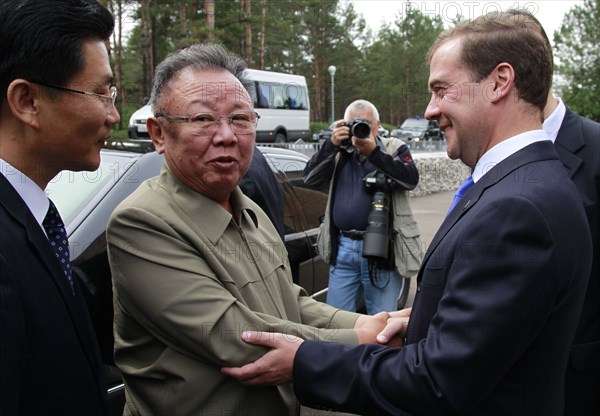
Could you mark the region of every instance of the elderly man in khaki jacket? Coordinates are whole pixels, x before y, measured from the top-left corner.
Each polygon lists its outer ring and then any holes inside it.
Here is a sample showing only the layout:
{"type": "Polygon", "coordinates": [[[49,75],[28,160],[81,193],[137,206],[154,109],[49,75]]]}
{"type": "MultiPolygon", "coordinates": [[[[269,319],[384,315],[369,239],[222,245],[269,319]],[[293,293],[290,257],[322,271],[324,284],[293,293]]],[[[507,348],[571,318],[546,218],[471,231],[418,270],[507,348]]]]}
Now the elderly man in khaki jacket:
{"type": "Polygon", "coordinates": [[[148,120],[148,129],[157,151],[165,155],[165,164],[159,176],[145,182],[118,207],[111,218],[107,234],[114,289],[115,317],[115,360],[123,375],[126,387],[126,415],[197,415],[201,414],[281,416],[299,414],[299,407],[290,385],[275,387],[249,387],[221,373],[220,367],[241,365],[254,361],[266,352],[267,348],[249,345],[241,340],[241,333],[248,330],[288,333],[303,338],[349,343],[376,342],[376,337],[385,326],[388,316],[385,312],[372,317],[338,310],[309,298],[303,289],[292,283],[285,247],[276,230],[264,212],[237,187],[252,159],[257,118],[243,73],[245,63],[216,45],[195,45],[169,56],[157,69],[151,100],[154,116],[148,120]]]}

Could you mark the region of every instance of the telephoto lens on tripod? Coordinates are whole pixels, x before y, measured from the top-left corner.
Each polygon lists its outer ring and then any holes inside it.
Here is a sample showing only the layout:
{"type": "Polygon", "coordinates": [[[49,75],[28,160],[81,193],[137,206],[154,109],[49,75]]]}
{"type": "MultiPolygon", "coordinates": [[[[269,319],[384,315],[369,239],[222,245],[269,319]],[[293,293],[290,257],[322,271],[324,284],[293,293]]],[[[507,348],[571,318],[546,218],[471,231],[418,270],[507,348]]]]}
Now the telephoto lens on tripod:
{"type": "Polygon", "coordinates": [[[370,260],[388,260],[389,236],[389,194],[377,190],[373,195],[372,206],[368,218],[368,224],[364,238],[362,256],[370,260]]]}

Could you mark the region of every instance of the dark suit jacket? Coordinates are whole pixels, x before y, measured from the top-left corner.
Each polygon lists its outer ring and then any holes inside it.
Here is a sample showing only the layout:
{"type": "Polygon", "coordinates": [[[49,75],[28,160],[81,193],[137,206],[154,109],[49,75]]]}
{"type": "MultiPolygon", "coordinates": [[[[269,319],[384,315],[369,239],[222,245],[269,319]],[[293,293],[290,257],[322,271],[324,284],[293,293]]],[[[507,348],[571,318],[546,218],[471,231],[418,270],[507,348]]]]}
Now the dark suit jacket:
{"type": "Polygon", "coordinates": [[[22,415],[78,415],[85,416],[106,414],[105,400],[106,388],[103,378],[103,372],[93,330],[81,294],[73,295],[45,235],[24,202],[4,176],[0,175],[0,412],[2,416],[22,415]]]}
{"type": "Polygon", "coordinates": [[[305,341],[296,354],[294,369],[294,389],[301,402],[309,406],[320,404],[336,409],[371,415],[531,415],[549,416],[562,414],[564,372],[587,284],[591,261],[591,243],[585,215],[578,193],[559,161],[553,145],[548,141],[530,145],[497,164],[476,183],[445,220],[431,243],[418,276],[418,287],[407,334],[407,346],[401,349],[390,349],[376,345],[346,346],[305,341]]]}
{"type": "Polygon", "coordinates": [[[252,160],[248,170],[239,185],[243,193],[260,206],[267,215],[277,230],[283,241],[285,234],[284,223],[284,201],[283,192],[274,173],[265,157],[259,149],[255,147],[252,160]]]}
{"type": "Polygon", "coordinates": [[[566,376],[565,415],[573,416],[600,415],[600,213],[600,124],[575,114],[567,108],[555,145],[560,159],[576,186],[583,201],[592,236],[593,246],[593,263],[582,313],[576,332],[566,376]]]}

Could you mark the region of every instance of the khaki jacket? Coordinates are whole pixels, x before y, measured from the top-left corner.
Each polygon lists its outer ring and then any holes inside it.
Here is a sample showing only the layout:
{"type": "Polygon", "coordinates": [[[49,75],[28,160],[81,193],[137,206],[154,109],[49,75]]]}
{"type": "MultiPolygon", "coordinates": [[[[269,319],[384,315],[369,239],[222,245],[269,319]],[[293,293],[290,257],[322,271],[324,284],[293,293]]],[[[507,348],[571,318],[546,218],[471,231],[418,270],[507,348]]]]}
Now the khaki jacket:
{"type": "Polygon", "coordinates": [[[222,366],[241,366],[262,356],[268,349],[243,343],[240,336],[246,330],[281,332],[302,337],[355,344],[358,340],[352,328],[359,315],[335,309],[310,298],[302,288],[292,283],[285,247],[267,215],[237,188],[231,196],[237,223],[232,220],[232,216],[213,201],[182,184],[165,165],[159,177],[146,181],[116,209],[110,221],[107,234],[114,293],[115,362],[122,372],[126,387],[126,415],[156,415],[185,416],[206,414],[269,415],[277,416],[298,414],[299,408],[290,384],[279,387],[249,387],[219,373],[222,366]]]}

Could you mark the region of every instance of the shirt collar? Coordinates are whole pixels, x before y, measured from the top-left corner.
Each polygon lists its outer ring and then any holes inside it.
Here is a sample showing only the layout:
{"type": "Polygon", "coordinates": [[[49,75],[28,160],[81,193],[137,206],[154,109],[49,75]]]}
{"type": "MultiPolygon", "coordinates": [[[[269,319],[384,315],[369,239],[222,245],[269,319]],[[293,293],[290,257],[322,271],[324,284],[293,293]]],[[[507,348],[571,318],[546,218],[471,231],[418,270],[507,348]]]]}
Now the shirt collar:
{"type": "Polygon", "coordinates": [[[42,223],[47,213],[49,206],[49,201],[47,196],[41,188],[26,175],[14,167],[9,163],[0,158],[0,172],[10,183],[25,203],[37,221],[43,229],[42,223]]]}
{"type": "MultiPolygon", "coordinates": [[[[213,200],[203,194],[192,189],[186,185],[178,178],[174,174],[166,162],[162,166],[159,180],[160,185],[169,190],[169,193],[179,207],[190,218],[202,228],[202,232],[207,235],[210,241],[215,244],[225,231],[232,221],[232,215],[213,200]],[[206,214],[210,211],[210,215],[206,214]]],[[[236,222],[242,229],[247,226],[246,221],[251,221],[254,227],[258,228],[258,218],[253,208],[251,200],[243,194],[238,185],[231,193],[230,199],[236,222]]]]}
{"type": "Polygon", "coordinates": [[[566,107],[563,101],[558,97],[554,98],[558,100],[558,104],[554,111],[550,114],[543,124],[543,128],[546,132],[549,138],[553,142],[555,142],[564,118],[566,113],[566,107]]]}
{"type": "Polygon", "coordinates": [[[480,159],[474,169],[472,175],[474,182],[476,182],[498,163],[527,146],[536,142],[547,140],[549,139],[545,131],[540,129],[538,130],[529,131],[516,135],[499,143],[486,152],[480,159]]]}

